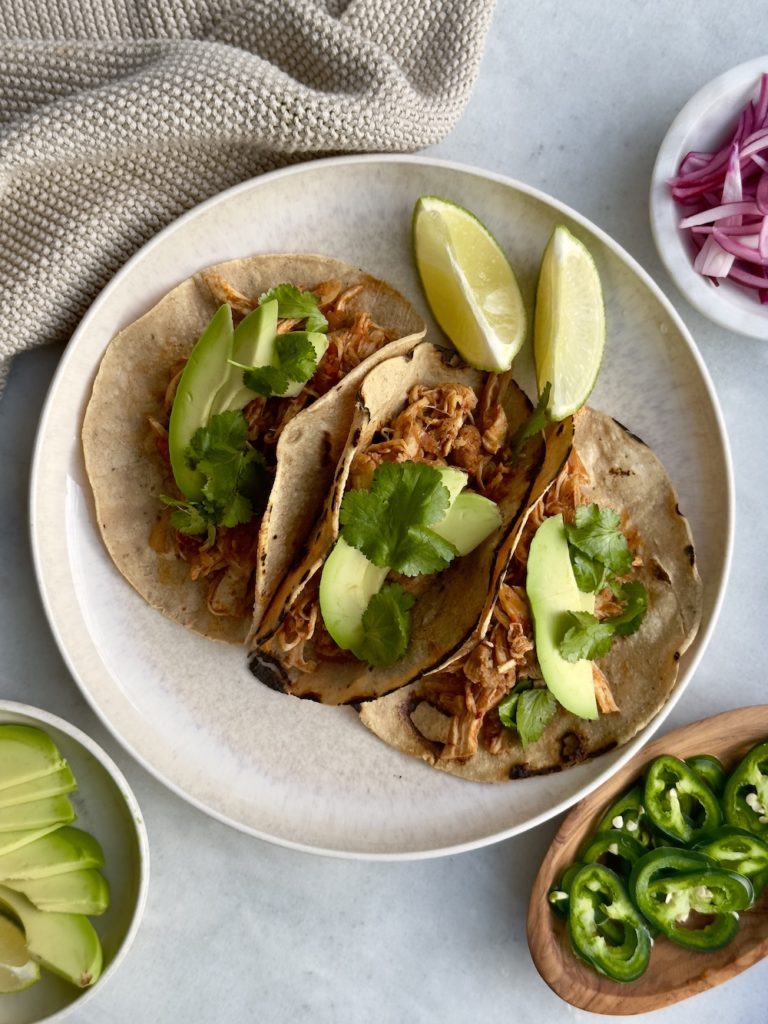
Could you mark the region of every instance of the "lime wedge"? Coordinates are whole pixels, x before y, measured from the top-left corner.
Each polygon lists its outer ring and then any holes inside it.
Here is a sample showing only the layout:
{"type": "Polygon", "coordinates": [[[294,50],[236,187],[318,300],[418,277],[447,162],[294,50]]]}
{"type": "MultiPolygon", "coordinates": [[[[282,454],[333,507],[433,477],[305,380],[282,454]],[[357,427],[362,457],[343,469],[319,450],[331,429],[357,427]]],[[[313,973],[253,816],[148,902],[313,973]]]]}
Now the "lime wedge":
{"type": "Polygon", "coordinates": [[[542,392],[547,382],[552,383],[547,411],[551,420],[561,420],[577,411],[586,401],[593,388],[601,365],[605,341],[605,310],[599,275],[593,259],[586,247],[564,225],[557,225],[544,252],[537,290],[534,335],[534,351],[538,389],[542,392]]]}
{"type": "Polygon", "coordinates": [[[501,248],[483,224],[472,214],[457,204],[436,196],[423,196],[416,202],[413,220],[413,241],[415,261],[427,299],[436,320],[467,363],[479,369],[500,372],[508,369],[526,337],[526,313],[515,276],[501,248]]]}
{"type": "Polygon", "coordinates": [[[40,973],[39,965],[32,959],[28,951],[24,932],[6,917],[0,915],[0,993],[16,992],[27,988],[39,979],[40,973]]]}

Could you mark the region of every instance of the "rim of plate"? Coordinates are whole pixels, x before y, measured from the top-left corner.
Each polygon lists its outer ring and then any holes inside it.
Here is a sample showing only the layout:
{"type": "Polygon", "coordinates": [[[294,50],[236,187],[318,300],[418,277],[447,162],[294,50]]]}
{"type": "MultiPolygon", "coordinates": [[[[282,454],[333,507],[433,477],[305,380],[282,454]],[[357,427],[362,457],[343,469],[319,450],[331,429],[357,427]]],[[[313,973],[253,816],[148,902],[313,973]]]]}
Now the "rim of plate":
{"type": "Polygon", "coordinates": [[[371,861],[404,861],[430,859],[474,850],[526,832],[568,809],[603,783],[655,734],[685,691],[709,643],[721,609],[732,562],[734,538],[734,487],[732,458],[723,416],[709,371],[686,325],[660,287],[629,253],[592,221],[547,193],[504,175],[455,161],[413,154],[356,154],[314,160],[283,167],[232,186],[181,215],[138,250],[100,292],[71,337],[47,393],[36,436],[30,478],[30,536],[35,572],[46,616],[65,663],[88,703],[111,734],[149,773],[179,797],[215,819],[249,835],[292,850],[343,859],[371,861]],[[275,179],[310,173],[317,167],[339,166],[371,163],[413,164],[446,169],[501,184],[535,199],[566,216],[593,234],[640,279],[673,320],[695,363],[710,401],[726,470],[726,514],[724,556],[715,587],[711,617],[695,639],[696,650],[674,687],[673,693],[657,714],[621,751],[616,760],[576,792],[524,822],[479,838],[424,850],[376,852],[321,847],[277,836],[235,819],[193,795],[154,766],[119,730],[94,699],[62,634],[49,597],[36,537],[36,485],[47,426],[58,388],[81,336],[85,334],[97,311],[148,252],[186,224],[218,204],[275,179]]]}
{"type": "Polygon", "coordinates": [[[650,220],[652,233],[660,258],[676,286],[691,305],[707,318],[728,330],[762,340],[768,340],[768,309],[759,303],[751,290],[739,286],[726,279],[717,288],[695,270],[685,234],[678,226],[680,211],[667,189],[667,181],[676,174],[683,154],[700,145],[710,146],[707,136],[718,135],[718,129],[702,127],[704,120],[715,112],[720,136],[726,131],[757,87],[760,73],[768,71],[768,55],[743,63],[714,78],[691,97],[675,117],[660,146],[651,176],[650,199],[650,220]]]}
{"type": "Polygon", "coordinates": [[[0,699],[0,717],[7,713],[23,716],[66,734],[97,761],[116,785],[129,811],[133,829],[137,839],[139,852],[139,880],[137,897],[132,913],[129,927],[115,956],[93,986],[83,990],[72,1002],[40,1020],[39,1024],[60,1020],[81,1007],[113,977],[133,945],[144,915],[148,896],[150,869],[150,855],[148,837],[144,817],[139,804],[128,782],[118,766],[100,745],[78,727],[66,720],[41,708],[12,700],[0,699]]]}

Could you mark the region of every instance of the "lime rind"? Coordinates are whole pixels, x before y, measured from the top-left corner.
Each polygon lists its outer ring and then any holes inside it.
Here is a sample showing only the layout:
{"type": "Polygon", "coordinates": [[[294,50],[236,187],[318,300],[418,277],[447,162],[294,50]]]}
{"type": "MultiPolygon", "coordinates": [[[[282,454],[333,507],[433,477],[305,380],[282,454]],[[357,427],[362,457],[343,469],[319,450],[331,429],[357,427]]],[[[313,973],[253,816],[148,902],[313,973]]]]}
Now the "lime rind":
{"type": "Polygon", "coordinates": [[[507,371],[525,341],[527,330],[527,316],[517,280],[502,249],[494,237],[476,216],[456,203],[438,196],[423,196],[416,202],[412,224],[412,240],[416,266],[428,302],[437,322],[466,361],[478,369],[499,372],[507,371]]]}

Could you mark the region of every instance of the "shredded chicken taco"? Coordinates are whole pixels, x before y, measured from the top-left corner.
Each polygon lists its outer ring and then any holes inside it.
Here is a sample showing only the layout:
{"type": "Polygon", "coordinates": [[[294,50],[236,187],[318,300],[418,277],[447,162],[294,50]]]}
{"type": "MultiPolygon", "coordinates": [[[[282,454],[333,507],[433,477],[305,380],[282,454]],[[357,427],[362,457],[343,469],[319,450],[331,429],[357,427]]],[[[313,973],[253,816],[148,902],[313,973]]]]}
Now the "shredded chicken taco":
{"type": "Polygon", "coordinates": [[[330,704],[352,703],[390,693],[460,652],[479,629],[514,530],[523,512],[558,472],[570,448],[570,423],[549,427],[550,445],[538,432],[528,439],[524,430],[531,413],[530,403],[508,374],[487,373],[467,367],[453,354],[424,342],[407,355],[385,360],[367,374],[359,395],[357,411],[323,518],[307,552],[283,580],[254,637],[252,671],[275,689],[330,704]]]}
{"type": "Polygon", "coordinates": [[[121,573],[151,605],[190,629],[221,641],[242,642],[263,611],[280,579],[299,552],[322,507],[349,431],[357,388],[367,372],[382,356],[407,351],[423,336],[425,324],[409,303],[390,286],[341,261],[313,255],[265,255],[231,261],[210,268],[177,286],[141,318],[120,332],[108,345],[94,384],[82,431],[86,469],[94,494],[98,525],[110,555],[121,573]]]}
{"type": "Polygon", "coordinates": [[[689,526],[678,507],[676,492],[660,461],[642,441],[606,415],[585,407],[575,416],[575,436],[565,464],[519,522],[480,631],[457,653],[397,692],[359,706],[361,721],[386,743],[441,770],[473,781],[498,782],[563,769],[627,742],[659,711],[674,689],[680,657],[695,637],[701,615],[702,593],[689,526]],[[553,678],[565,666],[564,678],[579,669],[578,687],[584,684],[577,715],[565,707],[553,678]],[[568,560],[569,590],[557,576],[558,557],[568,560]],[[554,616],[546,602],[561,600],[554,616]],[[560,589],[567,597],[546,597],[560,589]]]}

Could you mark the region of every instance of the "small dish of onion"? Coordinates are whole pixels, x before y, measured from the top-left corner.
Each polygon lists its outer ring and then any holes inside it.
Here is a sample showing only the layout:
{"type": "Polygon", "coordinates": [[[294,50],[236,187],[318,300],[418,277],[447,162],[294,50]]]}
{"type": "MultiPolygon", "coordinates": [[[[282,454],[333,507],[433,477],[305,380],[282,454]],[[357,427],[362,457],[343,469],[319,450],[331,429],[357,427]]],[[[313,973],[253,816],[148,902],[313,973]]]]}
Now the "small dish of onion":
{"type": "Polygon", "coordinates": [[[709,319],[734,332],[768,340],[768,55],[735,67],[707,84],[689,100],[674,120],[661,145],[653,171],[650,200],[651,227],[660,256],[668,272],[690,303],[709,319]]]}

